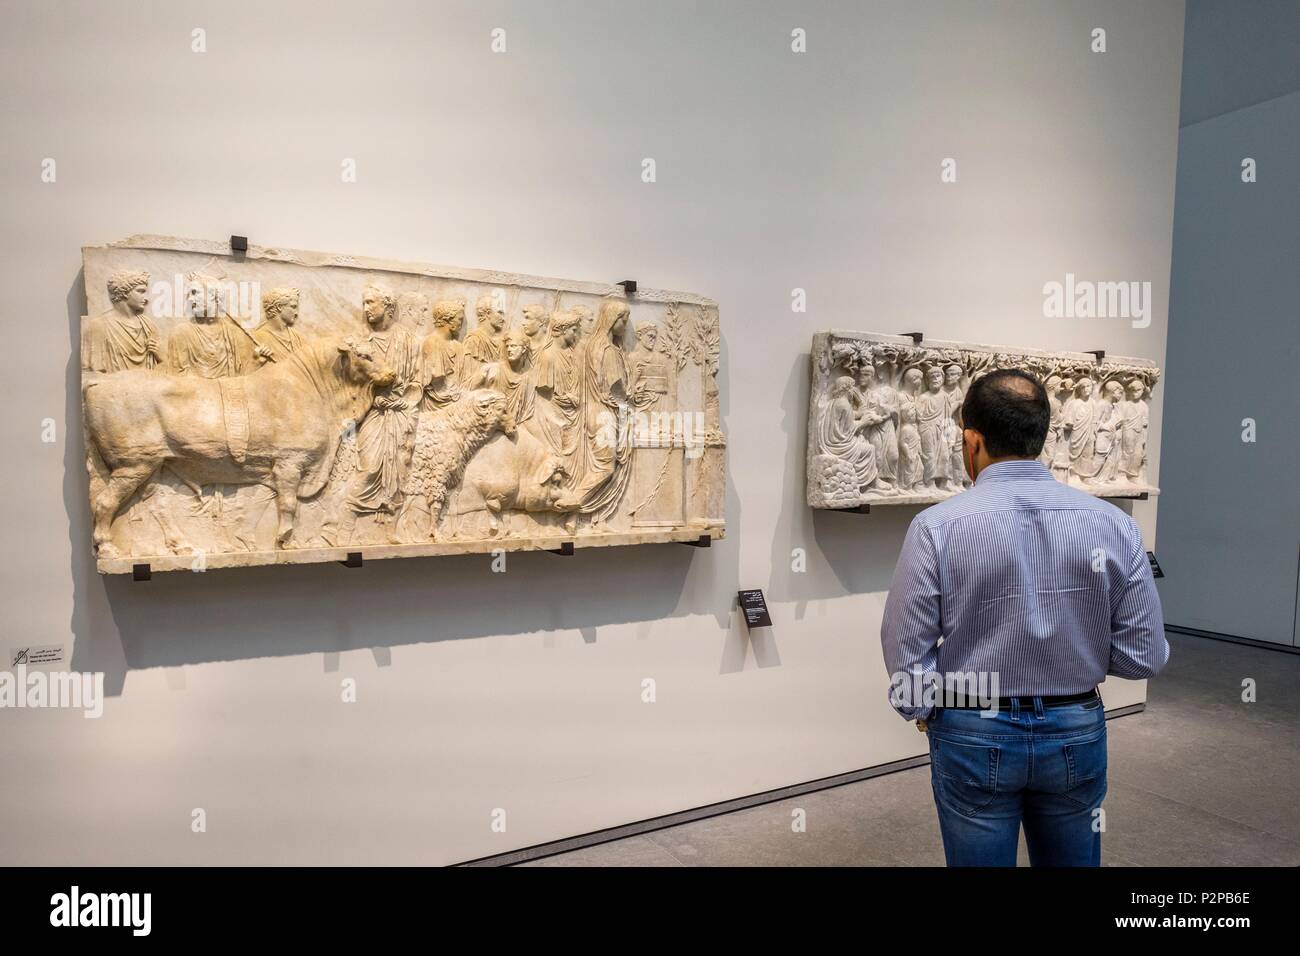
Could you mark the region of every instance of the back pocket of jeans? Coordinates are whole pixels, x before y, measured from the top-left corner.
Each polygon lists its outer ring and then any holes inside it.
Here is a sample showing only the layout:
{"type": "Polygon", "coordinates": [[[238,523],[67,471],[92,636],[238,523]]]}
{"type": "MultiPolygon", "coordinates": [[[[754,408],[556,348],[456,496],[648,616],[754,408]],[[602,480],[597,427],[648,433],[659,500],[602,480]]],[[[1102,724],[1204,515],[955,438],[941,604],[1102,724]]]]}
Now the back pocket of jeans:
{"type": "Polygon", "coordinates": [[[933,738],[932,760],[945,796],[963,814],[972,815],[989,806],[996,796],[1000,750],[995,746],[959,743],[940,738],[933,738]]]}
{"type": "Polygon", "coordinates": [[[1107,765],[1107,738],[1103,727],[1102,732],[1092,739],[1070,743],[1063,746],[1067,769],[1067,790],[1071,790],[1106,773],[1107,765]]]}

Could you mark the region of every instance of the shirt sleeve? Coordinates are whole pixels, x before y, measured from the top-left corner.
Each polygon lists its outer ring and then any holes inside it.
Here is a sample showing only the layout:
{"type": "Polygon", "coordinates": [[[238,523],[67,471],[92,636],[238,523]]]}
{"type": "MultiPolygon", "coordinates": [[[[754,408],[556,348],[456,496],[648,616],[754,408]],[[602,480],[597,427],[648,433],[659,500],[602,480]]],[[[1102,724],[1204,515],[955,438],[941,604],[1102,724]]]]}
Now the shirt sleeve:
{"type": "Polygon", "coordinates": [[[889,702],[901,716],[909,720],[928,717],[933,708],[926,704],[923,694],[925,675],[935,672],[937,665],[937,646],[942,633],[941,606],[937,552],[930,532],[918,519],[914,519],[906,536],[885,606],[881,629],[881,640],[885,663],[890,676],[889,702]]]}
{"type": "Polygon", "coordinates": [[[1136,523],[1131,524],[1132,547],[1127,563],[1128,572],[1111,590],[1111,643],[1108,674],[1129,679],[1148,678],[1160,672],[1168,661],[1170,649],[1165,635],[1161,602],[1136,523]]]}

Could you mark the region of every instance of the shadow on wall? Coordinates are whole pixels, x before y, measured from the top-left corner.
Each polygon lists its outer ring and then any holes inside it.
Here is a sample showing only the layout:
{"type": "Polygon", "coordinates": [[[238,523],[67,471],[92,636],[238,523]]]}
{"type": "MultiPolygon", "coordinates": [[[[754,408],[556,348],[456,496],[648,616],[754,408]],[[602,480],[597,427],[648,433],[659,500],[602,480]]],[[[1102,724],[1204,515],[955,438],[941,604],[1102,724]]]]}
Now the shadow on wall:
{"type": "MultiPolygon", "coordinates": [[[[678,545],[652,545],[580,550],[565,559],[543,552],[509,553],[505,573],[492,572],[490,555],[381,560],[353,569],[327,564],[160,573],[147,582],[135,582],[127,575],[99,575],[91,550],[88,484],[82,436],[79,353],[80,321],[87,304],[80,272],[67,295],[71,349],[66,375],[64,502],[68,513],[73,594],[73,669],[104,672],[106,694],[120,696],[128,670],[372,648],[381,667],[392,659],[379,649],[402,645],[536,632],[579,630],[587,643],[595,643],[599,626],[653,621],[694,614],[712,614],[725,638],[721,671],[734,670],[738,647],[742,666],[747,637],[736,608],[739,509],[730,475],[727,482],[728,537],[707,550],[678,545]]],[[[721,386],[724,422],[727,389],[721,386]]]]}
{"type": "Polygon", "coordinates": [[[807,352],[794,358],[783,393],[781,430],[787,447],[795,451],[786,455],[785,487],[787,504],[780,516],[772,539],[770,589],[773,600],[796,602],[795,617],[802,620],[809,602],[855,593],[881,593],[887,592],[909,523],[924,506],[906,505],[875,507],[868,515],[809,508],[806,504],[806,458],[811,361],[807,352]],[[803,571],[797,570],[799,555],[796,549],[802,549],[803,571]]]}

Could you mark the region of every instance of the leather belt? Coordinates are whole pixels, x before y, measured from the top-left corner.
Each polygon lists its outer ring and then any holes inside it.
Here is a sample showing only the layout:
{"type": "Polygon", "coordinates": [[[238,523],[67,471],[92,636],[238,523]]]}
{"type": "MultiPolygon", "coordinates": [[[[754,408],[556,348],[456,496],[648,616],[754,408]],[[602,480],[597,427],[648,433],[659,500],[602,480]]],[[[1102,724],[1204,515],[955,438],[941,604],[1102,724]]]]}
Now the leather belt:
{"type": "MultiPolygon", "coordinates": [[[[1045,708],[1086,702],[1099,698],[1096,688],[1090,691],[1068,695],[1040,695],[1042,704],[1045,708]]],[[[998,702],[998,710],[1010,710],[1013,706],[1013,701],[1018,701],[1019,708],[1025,710],[1033,710],[1035,697],[1021,695],[1014,697],[999,697],[998,702]]],[[[946,708],[949,709],[987,709],[985,705],[973,699],[968,699],[967,704],[946,708]]]]}

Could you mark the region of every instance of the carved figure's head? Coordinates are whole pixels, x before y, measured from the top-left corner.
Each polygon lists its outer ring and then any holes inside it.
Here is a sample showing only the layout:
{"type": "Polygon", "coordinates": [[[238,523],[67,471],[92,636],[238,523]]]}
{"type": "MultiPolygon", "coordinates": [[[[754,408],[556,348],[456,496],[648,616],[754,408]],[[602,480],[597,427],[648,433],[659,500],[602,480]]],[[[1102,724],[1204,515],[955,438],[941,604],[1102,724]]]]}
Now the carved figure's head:
{"type": "Polygon", "coordinates": [[[368,285],[363,292],[363,316],[368,326],[378,331],[382,331],[392,324],[395,316],[396,302],[392,292],[384,288],[374,285],[368,285]]]}
{"type": "Polygon", "coordinates": [[[218,318],[226,307],[226,297],[222,281],[215,277],[191,271],[186,277],[184,308],[184,316],[198,322],[211,322],[218,318]]]}
{"type": "Polygon", "coordinates": [[[609,334],[616,344],[624,335],[630,314],[630,306],[624,301],[613,299],[607,299],[601,304],[595,332],[609,334]]]}
{"type": "Polygon", "coordinates": [[[565,347],[572,347],[577,341],[580,334],[579,317],[574,311],[563,311],[552,314],[550,321],[550,331],[552,338],[565,347]]]}
{"type": "Polygon", "coordinates": [[[476,318],[480,326],[485,326],[498,333],[503,329],[505,322],[505,312],[498,307],[496,297],[491,293],[487,293],[479,297],[476,303],[476,318]]]}
{"type": "Polygon", "coordinates": [[[839,397],[851,393],[855,387],[854,379],[850,376],[838,376],[834,381],[832,385],[831,393],[833,397],[839,397]]]}
{"type": "Polygon", "coordinates": [[[431,315],[431,307],[429,297],[419,292],[408,292],[402,294],[398,299],[398,319],[409,327],[417,329],[423,329],[431,315]]]}
{"type": "Polygon", "coordinates": [[[548,317],[545,307],[537,303],[524,305],[522,309],[521,330],[531,339],[545,332],[548,321],[548,317]]]}
{"type": "Polygon", "coordinates": [[[584,305],[575,305],[570,309],[578,317],[579,338],[587,338],[594,331],[595,319],[592,310],[588,307],[584,305]]]}
{"type": "Polygon", "coordinates": [[[133,314],[142,314],[148,303],[148,290],[150,275],[147,271],[124,270],[111,274],[106,282],[111,303],[124,302],[128,310],[133,314]]]}
{"type": "Polygon", "coordinates": [[[645,320],[636,325],[635,332],[640,347],[646,351],[652,352],[656,350],[659,332],[657,324],[650,320],[645,320]]]}
{"type": "Polygon", "coordinates": [[[270,290],[262,296],[262,301],[264,320],[270,322],[277,319],[286,326],[292,326],[297,322],[300,298],[300,290],[292,287],[284,287],[270,290]]]}
{"type": "Polygon", "coordinates": [[[527,358],[529,347],[529,339],[522,329],[511,329],[506,335],[504,341],[504,353],[506,359],[512,367],[517,367],[527,358]]]}
{"type": "Polygon", "coordinates": [[[466,304],[465,298],[451,298],[437,301],[432,308],[432,319],[434,327],[446,330],[449,338],[454,338],[458,335],[464,319],[466,304]]]}

